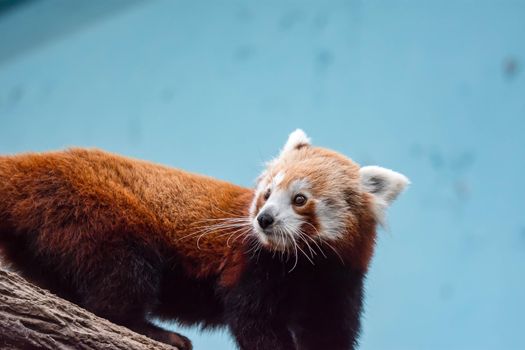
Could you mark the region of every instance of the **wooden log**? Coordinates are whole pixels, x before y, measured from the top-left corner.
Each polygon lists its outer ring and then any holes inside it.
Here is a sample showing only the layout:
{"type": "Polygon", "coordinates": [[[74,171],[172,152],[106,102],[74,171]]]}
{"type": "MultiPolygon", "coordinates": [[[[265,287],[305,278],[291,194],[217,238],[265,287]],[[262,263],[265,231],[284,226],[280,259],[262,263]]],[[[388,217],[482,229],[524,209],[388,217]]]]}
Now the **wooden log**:
{"type": "Polygon", "coordinates": [[[177,350],[177,348],[155,341],[121,326],[116,325],[89,312],[70,302],[60,298],[30,283],[18,275],[5,269],[0,263],[0,349],[110,349],[135,350],[156,349],[177,350]]]}

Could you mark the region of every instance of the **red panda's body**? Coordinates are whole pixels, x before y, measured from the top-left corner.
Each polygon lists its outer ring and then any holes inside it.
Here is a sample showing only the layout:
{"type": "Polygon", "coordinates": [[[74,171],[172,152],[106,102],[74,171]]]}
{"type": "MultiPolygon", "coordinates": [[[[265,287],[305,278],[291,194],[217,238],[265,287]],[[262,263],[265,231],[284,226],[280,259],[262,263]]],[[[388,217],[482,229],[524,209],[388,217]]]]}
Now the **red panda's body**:
{"type": "MultiPolygon", "coordinates": [[[[103,316],[115,318],[104,304],[113,305],[126,295],[127,291],[140,281],[143,267],[154,271],[156,281],[145,281],[144,284],[163,284],[160,274],[169,270],[172,263],[178,274],[190,276],[198,280],[217,279],[218,283],[228,285],[241,267],[236,247],[240,240],[228,241],[227,230],[215,235],[207,235],[196,245],[195,240],[213,219],[241,215],[246,212],[253,194],[251,190],[207,177],[93,150],[77,149],[63,152],[0,157],[0,246],[4,245],[4,253],[22,272],[60,294],[65,295],[103,316]],[[107,296],[99,300],[98,288],[115,288],[111,293],[115,300],[107,296]],[[133,263],[139,264],[133,272],[133,263]]],[[[147,291],[138,291],[134,304],[148,298],[147,291]]],[[[150,305],[144,311],[151,312],[160,305],[150,305]]],[[[203,291],[189,290],[188,294],[197,294],[203,291]]]]}
{"type": "Polygon", "coordinates": [[[227,236],[206,237],[197,247],[192,236],[214,219],[245,214],[253,195],[252,190],[203,176],[114,155],[102,151],[74,149],[69,151],[43,154],[29,154],[11,157],[0,157],[0,213],[7,216],[0,223],[4,228],[13,222],[12,231],[21,232],[39,227],[33,234],[38,237],[37,245],[40,250],[54,250],[84,264],[87,257],[93,259],[100,243],[134,239],[152,247],[156,246],[171,247],[175,251],[184,251],[180,261],[188,274],[203,277],[219,274],[231,250],[226,244],[227,236]]]}
{"type": "MultiPolygon", "coordinates": [[[[362,299],[362,283],[372,254],[377,219],[372,209],[375,194],[387,183],[381,174],[362,175],[373,188],[368,193],[360,191],[358,166],[334,152],[307,146],[302,141],[293,145],[276,169],[281,172],[261,181],[256,191],[207,177],[93,150],[78,149],[61,152],[0,157],[0,254],[26,277],[101,316],[159,340],[187,349],[192,348],[189,340],[178,334],[161,330],[147,321],[148,316],[205,326],[228,326],[242,350],[349,349],[354,347],[359,328],[362,299]],[[277,210],[281,188],[302,186],[310,198],[297,200],[290,222],[281,228],[277,210]],[[344,170],[337,176],[332,168],[322,179],[327,159],[344,170]],[[293,246],[288,246],[288,238],[277,236],[288,230],[299,235],[293,246]],[[342,175],[348,183],[339,190],[329,181],[338,181],[342,175]],[[293,220],[301,220],[303,229],[292,228],[293,220]],[[272,227],[267,211],[277,217],[272,227]],[[262,199],[263,186],[270,186],[262,199]],[[263,211],[267,221],[261,221],[263,211]]],[[[398,194],[392,191],[391,200],[398,194]]]]}

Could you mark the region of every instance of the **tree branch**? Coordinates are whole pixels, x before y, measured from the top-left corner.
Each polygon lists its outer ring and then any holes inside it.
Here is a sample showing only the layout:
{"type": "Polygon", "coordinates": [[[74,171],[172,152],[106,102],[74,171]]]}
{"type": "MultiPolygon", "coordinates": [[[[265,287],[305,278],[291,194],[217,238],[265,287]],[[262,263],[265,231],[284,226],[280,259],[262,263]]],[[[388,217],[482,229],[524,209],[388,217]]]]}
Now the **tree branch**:
{"type": "Polygon", "coordinates": [[[74,304],[29,283],[21,277],[7,270],[0,265],[0,349],[110,349],[135,350],[156,349],[177,350],[174,347],[155,341],[98,317],[74,304]]]}

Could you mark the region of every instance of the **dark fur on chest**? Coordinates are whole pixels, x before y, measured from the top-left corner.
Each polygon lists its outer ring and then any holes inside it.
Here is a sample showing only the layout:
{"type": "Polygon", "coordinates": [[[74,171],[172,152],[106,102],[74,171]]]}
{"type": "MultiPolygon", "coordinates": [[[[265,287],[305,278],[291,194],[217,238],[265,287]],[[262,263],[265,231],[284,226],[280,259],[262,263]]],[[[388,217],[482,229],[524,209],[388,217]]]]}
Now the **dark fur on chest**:
{"type": "Polygon", "coordinates": [[[263,252],[258,256],[249,260],[247,268],[236,286],[224,294],[225,304],[226,320],[242,349],[320,349],[345,350],[354,348],[360,328],[360,316],[362,307],[364,274],[344,265],[336,258],[318,258],[313,266],[307,259],[301,259],[296,263],[292,256],[287,262],[269,252],[263,252]]]}

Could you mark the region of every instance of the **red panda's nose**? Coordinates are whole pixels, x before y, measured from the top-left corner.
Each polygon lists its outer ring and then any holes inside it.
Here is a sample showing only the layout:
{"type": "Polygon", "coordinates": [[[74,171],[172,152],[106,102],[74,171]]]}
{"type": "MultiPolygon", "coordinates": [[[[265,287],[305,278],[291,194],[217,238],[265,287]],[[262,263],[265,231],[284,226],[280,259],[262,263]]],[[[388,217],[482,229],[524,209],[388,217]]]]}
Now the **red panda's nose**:
{"type": "Polygon", "coordinates": [[[265,229],[273,224],[274,220],[273,216],[272,215],[265,212],[258,215],[257,220],[259,224],[262,229],[265,229]]]}

